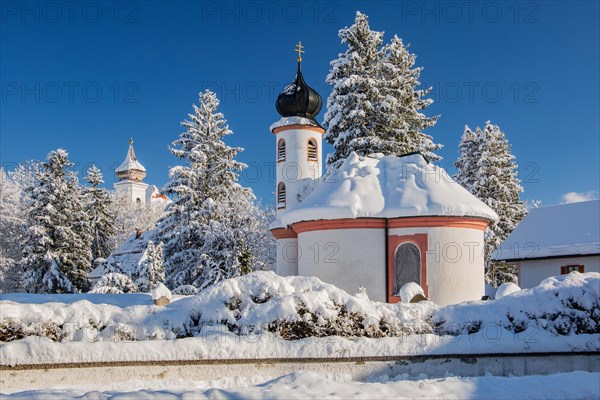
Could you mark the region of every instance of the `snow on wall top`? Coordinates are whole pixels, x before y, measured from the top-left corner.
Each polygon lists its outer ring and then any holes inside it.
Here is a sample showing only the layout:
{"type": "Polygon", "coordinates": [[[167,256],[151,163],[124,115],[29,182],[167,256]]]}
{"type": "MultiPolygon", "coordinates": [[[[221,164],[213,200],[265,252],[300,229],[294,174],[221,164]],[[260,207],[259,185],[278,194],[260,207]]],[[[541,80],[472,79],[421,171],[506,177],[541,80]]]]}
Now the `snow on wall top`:
{"type": "Polygon", "coordinates": [[[590,201],[557,205],[532,209],[492,256],[498,260],[509,260],[539,258],[557,256],[600,254],[600,237],[598,220],[600,222],[600,200],[590,201]]]}
{"type": "Polygon", "coordinates": [[[294,125],[300,125],[319,126],[318,124],[311,120],[307,118],[295,116],[290,117],[283,117],[281,118],[270,126],[270,130],[272,131],[277,128],[285,126],[294,125]]]}
{"type": "Polygon", "coordinates": [[[321,183],[301,204],[282,215],[279,222],[284,226],[303,221],[366,217],[385,218],[420,216],[460,216],[479,217],[493,221],[499,219],[494,211],[451,178],[444,169],[429,163],[420,155],[411,155],[400,157],[378,154],[362,157],[352,153],[338,170],[321,183]]]}

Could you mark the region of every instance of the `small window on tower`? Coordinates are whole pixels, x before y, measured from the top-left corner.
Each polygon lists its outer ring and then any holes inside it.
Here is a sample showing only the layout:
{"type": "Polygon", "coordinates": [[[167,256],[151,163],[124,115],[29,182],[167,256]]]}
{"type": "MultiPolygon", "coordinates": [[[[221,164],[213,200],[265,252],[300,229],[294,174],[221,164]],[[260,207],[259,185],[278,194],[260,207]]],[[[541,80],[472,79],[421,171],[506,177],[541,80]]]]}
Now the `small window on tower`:
{"type": "Polygon", "coordinates": [[[286,204],[286,190],[285,183],[281,182],[278,184],[277,191],[277,208],[285,208],[286,204]]]}
{"type": "Polygon", "coordinates": [[[285,161],[286,157],[286,146],[285,141],[284,139],[280,139],[278,142],[277,149],[277,160],[278,162],[285,161]]]}
{"type": "Polygon", "coordinates": [[[308,160],[311,161],[317,161],[317,144],[315,140],[313,139],[309,139],[307,147],[308,156],[308,160]]]}

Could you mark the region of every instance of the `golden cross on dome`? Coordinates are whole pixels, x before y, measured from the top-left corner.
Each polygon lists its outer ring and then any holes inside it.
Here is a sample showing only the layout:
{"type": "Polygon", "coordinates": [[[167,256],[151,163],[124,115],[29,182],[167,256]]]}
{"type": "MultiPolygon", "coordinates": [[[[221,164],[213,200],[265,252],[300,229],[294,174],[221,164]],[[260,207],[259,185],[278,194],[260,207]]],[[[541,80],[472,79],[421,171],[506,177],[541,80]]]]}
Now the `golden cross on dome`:
{"type": "Polygon", "coordinates": [[[304,53],[304,50],[301,50],[305,47],[303,46],[302,45],[300,40],[296,45],[296,50],[295,50],[298,54],[298,59],[297,57],[298,62],[301,62],[302,60],[301,54],[304,53]]]}

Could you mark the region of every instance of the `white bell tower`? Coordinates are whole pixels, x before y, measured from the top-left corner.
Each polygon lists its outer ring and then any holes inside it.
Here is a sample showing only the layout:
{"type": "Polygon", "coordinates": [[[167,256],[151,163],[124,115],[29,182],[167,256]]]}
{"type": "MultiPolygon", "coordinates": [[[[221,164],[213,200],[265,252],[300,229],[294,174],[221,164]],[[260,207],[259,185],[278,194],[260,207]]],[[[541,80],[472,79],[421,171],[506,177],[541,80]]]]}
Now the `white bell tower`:
{"type": "Polygon", "coordinates": [[[275,143],[276,171],[276,185],[275,189],[276,197],[277,217],[294,207],[313,191],[321,178],[322,170],[322,136],[325,131],[315,119],[322,106],[322,100],[319,94],[305,83],[301,70],[301,56],[303,46],[300,41],[297,46],[298,58],[298,67],[296,76],[293,82],[285,87],[277,97],[276,108],[282,118],[271,126],[271,131],[276,137],[275,143]]]}
{"type": "Polygon", "coordinates": [[[276,103],[276,107],[281,119],[269,127],[275,136],[276,182],[275,188],[277,213],[271,231],[273,235],[277,240],[277,261],[276,270],[279,275],[286,276],[298,275],[298,240],[296,232],[280,223],[280,217],[285,213],[299,204],[312,192],[319,183],[322,172],[322,136],[325,131],[315,119],[322,106],[322,98],[317,92],[305,83],[301,70],[303,47],[300,41],[297,46],[298,58],[298,66],[296,76],[293,82],[285,87],[278,96],[276,103]]]}
{"type": "Polygon", "coordinates": [[[143,179],[146,175],[146,170],[142,164],[136,158],[133,147],[133,139],[130,139],[129,144],[129,148],[125,159],[115,170],[117,177],[119,180],[114,186],[116,192],[122,194],[134,204],[144,205],[146,202],[146,195],[148,187],[148,184],[144,183],[143,179]]]}

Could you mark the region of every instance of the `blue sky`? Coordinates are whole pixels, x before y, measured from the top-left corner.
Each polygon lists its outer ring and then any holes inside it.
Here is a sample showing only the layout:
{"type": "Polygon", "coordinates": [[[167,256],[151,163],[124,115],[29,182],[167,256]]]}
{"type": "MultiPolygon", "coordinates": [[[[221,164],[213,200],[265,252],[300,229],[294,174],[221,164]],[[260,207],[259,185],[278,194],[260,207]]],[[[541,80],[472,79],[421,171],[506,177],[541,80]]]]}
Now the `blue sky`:
{"type": "Polygon", "coordinates": [[[301,2],[297,1],[243,2],[161,2],[37,2],[3,1],[0,5],[0,79],[2,84],[0,126],[0,162],[8,169],[27,159],[43,159],[52,148],[66,148],[80,171],[93,162],[104,170],[108,186],[115,182],[112,170],[125,156],[129,137],[134,137],[137,156],[148,170],[147,182],[161,186],[168,180],[168,168],[178,163],[166,148],[181,133],[180,121],[186,118],[201,89],[214,89],[222,100],[221,109],[235,134],[226,138],[229,144],[246,148],[238,158],[251,166],[241,179],[263,200],[271,203],[274,184],[270,166],[274,159],[274,140],[268,126],[279,118],[273,103],[279,90],[295,77],[295,44],[300,39],[305,46],[303,69],[306,80],[326,98],[330,90],[324,82],[331,61],[343,50],[336,31],[352,23],[356,9],[368,14],[372,29],[385,31],[386,41],[396,34],[411,44],[418,65],[424,67],[422,81],[433,88],[434,104],[426,111],[430,115],[442,114],[437,125],[426,131],[444,146],[441,165],[447,166],[457,158],[457,146],[465,124],[474,127],[490,119],[506,132],[518,161],[525,191],[522,198],[542,200],[542,205],[558,204],[565,193],[574,192],[597,196],[599,188],[599,89],[599,7],[597,1],[497,2],[301,2]]]}

